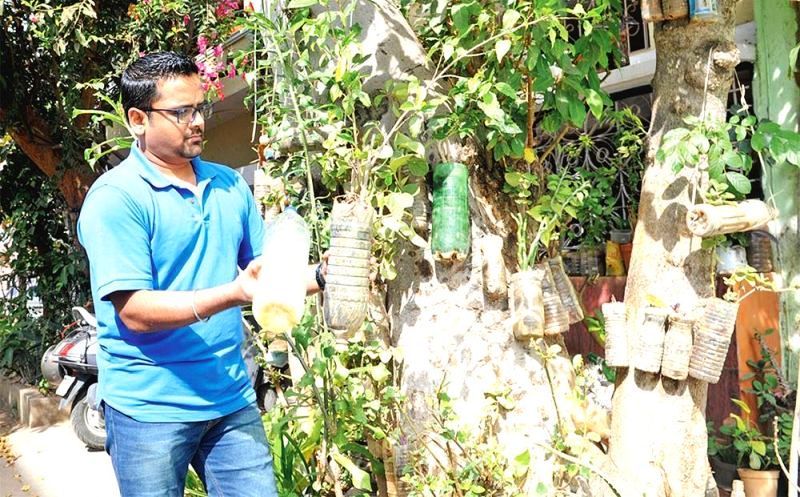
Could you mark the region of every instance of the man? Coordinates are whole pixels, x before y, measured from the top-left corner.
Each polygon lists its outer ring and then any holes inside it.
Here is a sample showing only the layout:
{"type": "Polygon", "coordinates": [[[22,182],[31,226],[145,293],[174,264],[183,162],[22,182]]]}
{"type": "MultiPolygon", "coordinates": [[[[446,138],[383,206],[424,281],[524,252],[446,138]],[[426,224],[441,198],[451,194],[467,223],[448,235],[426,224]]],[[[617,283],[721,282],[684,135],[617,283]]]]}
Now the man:
{"type": "MultiPolygon", "coordinates": [[[[277,496],[270,452],[240,349],[243,338],[240,305],[251,302],[259,269],[264,226],[250,191],[240,175],[227,167],[200,160],[205,120],[211,115],[194,62],[190,58],[171,52],[148,54],[128,66],[121,79],[122,102],[130,127],[137,139],[127,159],[97,180],[87,195],[78,224],[79,237],[88,254],[100,342],[98,399],[103,402],[108,439],[106,443],[123,497],[182,497],[189,463],[195,468],[211,496],[277,496]]],[[[307,291],[316,292],[325,281],[311,267],[308,274],[307,291]]]]}

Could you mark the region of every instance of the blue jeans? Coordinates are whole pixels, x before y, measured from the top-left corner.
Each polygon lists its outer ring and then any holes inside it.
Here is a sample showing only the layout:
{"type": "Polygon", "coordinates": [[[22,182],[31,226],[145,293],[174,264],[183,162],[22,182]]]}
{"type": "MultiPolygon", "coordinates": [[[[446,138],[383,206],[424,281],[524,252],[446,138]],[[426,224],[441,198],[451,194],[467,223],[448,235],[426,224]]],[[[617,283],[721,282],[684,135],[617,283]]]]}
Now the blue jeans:
{"type": "Polygon", "coordinates": [[[183,497],[186,477],[190,463],[202,480],[210,497],[277,497],[272,458],[258,409],[254,404],[224,417],[205,422],[169,423],[140,423],[104,403],[105,420],[107,433],[106,450],[110,455],[122,497],[183,497]]]}

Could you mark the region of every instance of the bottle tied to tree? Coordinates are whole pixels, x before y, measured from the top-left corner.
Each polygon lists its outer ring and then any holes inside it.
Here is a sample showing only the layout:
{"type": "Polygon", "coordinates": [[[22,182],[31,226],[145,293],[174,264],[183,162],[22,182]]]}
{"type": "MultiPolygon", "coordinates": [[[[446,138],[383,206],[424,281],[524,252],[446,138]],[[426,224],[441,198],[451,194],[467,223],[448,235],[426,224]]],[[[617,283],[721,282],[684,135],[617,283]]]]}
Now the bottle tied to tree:
{"type": "Polygon", "coordinates": [[[470,225],[468,199],[468,171],[465,165],[458,163],[443,163],[435,166],[433,174],[433,195],[431,241],[431,249],[435,258],[441,261],[462,261],[466,258],[470,244],[470,225]]]}
{"type": "Polygon", "coordinates": [[[293,207],[289,207],[266,226],[262,254],[262,264],[258,278],[258,287],[253,298],[253,314],[261,328],[271,334],[280,334],[289,331],[300,322],[304,311],[304,301],[306,289],[306,276],[310,244],[310,234],[305,222],[293,207]]]}

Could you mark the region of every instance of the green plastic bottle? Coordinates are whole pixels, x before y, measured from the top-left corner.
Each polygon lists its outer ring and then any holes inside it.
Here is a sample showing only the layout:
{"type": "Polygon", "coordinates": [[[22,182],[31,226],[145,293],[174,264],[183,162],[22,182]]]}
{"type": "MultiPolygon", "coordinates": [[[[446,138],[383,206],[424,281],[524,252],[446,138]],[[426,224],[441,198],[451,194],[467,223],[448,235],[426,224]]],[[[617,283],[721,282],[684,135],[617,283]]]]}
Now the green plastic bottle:
{"type": "Polygon", "coordinates": [[[469,251],[470,243],[470,224],[468,200],[468,169],[464,164],[456,163],[442,163],[435,166],[433,172],[433,188],[431,240],[431,247],[434,257],[441,261],[461,261],[465,259],[469,251]]]}

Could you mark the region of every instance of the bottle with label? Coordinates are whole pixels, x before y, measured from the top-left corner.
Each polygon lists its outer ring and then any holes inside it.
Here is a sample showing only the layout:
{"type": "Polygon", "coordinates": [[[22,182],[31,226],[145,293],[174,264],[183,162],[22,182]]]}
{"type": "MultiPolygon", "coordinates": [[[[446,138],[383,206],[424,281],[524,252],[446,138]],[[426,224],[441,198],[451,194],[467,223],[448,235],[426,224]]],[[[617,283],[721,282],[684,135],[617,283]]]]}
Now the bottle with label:
{"type": "Polygon", "coordinates": [[[258,288],[253,299],[253,316],[262,329],[270,334],[280,334],[289,331],[300,322],[304,311],[304,302],[306,291],[306,277],[310,244],[310,234],[305,222],[293,207],[289,207],[266,226],[262,255],[262,264],[258,278],[258,288]]]}

